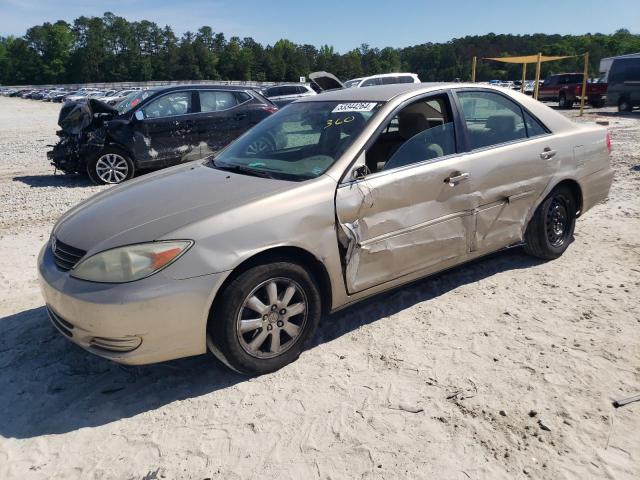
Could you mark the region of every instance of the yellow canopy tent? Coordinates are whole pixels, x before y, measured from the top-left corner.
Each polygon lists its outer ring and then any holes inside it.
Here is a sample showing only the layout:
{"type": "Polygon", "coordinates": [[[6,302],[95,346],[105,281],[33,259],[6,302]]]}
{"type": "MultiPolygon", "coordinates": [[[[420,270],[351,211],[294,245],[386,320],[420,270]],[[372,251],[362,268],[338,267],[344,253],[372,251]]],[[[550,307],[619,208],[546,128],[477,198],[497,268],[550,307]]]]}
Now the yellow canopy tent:
{"type": "MultiPolygon", "coordinates": [[[[567,56],[544,56],[540,53],[535,55],[508,57],[501,57],[497,58],[487,57],[482,59],[505,63],[522,64],[522,79],[521,92],[524,92],[524,85],[526,78],[526,72],[527,64],[532,63],[536,63],[536,71],[534,93],[534,98],[538,99],[541,63],[551,61],[553,61],[576,57],[581,55],[567,56]]],[[[582,90],[580,115],[583,115],[584,104],[586,96],[586,87],[588,72],[589,53],[588,52],[583,55],[585,60],[582,90]]],[[[473,56],[472,69],[472,82],[476,82],[476,70],[477,58],[473,56]]]]}

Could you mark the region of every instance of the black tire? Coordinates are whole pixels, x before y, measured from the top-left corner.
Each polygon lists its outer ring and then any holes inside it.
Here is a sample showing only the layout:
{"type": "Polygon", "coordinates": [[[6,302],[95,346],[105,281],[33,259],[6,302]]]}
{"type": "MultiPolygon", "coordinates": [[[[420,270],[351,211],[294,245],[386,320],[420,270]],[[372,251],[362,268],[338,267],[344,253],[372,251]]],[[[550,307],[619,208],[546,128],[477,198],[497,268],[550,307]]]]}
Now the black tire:
{"type": "Polygon", "coordinates": [[[107,146],[91,159],[87,161],[86,172],[93,183],[97,185],[121,183],[132,178],[135,173],[135,166],[129,155],[119,148],[112,146],[107,146]],[[105,163],[114,161],[114,167],[110,172],[104,170],[105,163]]]}
{"type": "Polygon", "coordinates": [[[618,111],[621,113],[627,113],[632,111],[633,110],[633,106],[632,105],[626,97],[621,97],[618,103],[618,111]]]}
{"type": "Polygon", "coordinates": [[[530,255],[547,260],[555,259],[561,256],[568,247],[572,240],[575,227],[577,206],[576,201],[571,190],[563,185],[553,190],[538,207],[529,223],[525,235],[525,242],[524,251],[530,255]]]}
{"type": "Polygon", "coordinates": [[[212,310],[207,327],[210,341],[210,350],[225,364],[237,372],[248,375],[259,375],[275,371],[296,360],[302,352],[307,341],[313,336],[322,314],[320,291],[315,281],[305,268],[297,264],[286,261],[276,261],[272,263],[259,265],[246,270],[229,283],[219,295],[220,301],[212,310]],[[285,317],[279,314],[287,313],[284,307],[294,307],[301,304],[307,305],[304,312],[291,317],[291,322],[298,329],[294,337],[290,336],[287,327],[282,321],[285,317]],[[263,294],[268,293],[268,284],[274,282],[278,284],[278,306],[274,308],[263,294]],[[268,310],[261,313],[254,313],[253,307],[247,307],[250,298],[260,298],[262,306],[266,306],[268,310]],[[292,286],[295,291],[292,303],[280,303],[286,295],[286,289],[292,286]],[[261,322],[260,326],[254,325],[242,334],[240,326],[242,322],[261,322]],[[279,353],[273,353],[273,343],[274,335],[278,336],[278,346],[284,350],[279,353]],[[253,343],[258,346],[250,352],[253,343]],[[272,315],[280,319],[271,319],[272,315]],[[261,288],[267,289],[264,293],[261,288]]]}
{"type": "Polygon", "coordinates": [[[605,105],[605,101],[601,99],[589,103],[594,108],[603,108],[605,105]]]}
{"type": "Polygon", "coordinates": [[[559,108],[564,109],[571,109],[573,106],[573,101],[567,99],[566,94],[562,91],[559,95],[559,108]]]}

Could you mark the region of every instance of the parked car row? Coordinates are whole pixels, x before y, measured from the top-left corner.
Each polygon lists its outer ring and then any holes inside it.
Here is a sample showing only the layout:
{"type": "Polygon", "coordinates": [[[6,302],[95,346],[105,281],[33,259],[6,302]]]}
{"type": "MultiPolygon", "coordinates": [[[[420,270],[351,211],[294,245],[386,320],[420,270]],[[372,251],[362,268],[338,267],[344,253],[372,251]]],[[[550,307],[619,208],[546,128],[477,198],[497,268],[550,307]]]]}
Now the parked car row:
{"type": "Polygon", "coordinates": [[[47,102],[53,102],[62,103],[66,101],[76,101],[89,98],[96,98],[108,104],[115,105],[131,92],[141,90],[141,87],[133,87],[126,89],[114,89],[102,90],[87,88],[82,88],[73,90],[62,87],[48,89],[14,89],[8,88],[0,89],[0,94],[4,96],[25,98],[26,99],[41,100],[47,102]]]}

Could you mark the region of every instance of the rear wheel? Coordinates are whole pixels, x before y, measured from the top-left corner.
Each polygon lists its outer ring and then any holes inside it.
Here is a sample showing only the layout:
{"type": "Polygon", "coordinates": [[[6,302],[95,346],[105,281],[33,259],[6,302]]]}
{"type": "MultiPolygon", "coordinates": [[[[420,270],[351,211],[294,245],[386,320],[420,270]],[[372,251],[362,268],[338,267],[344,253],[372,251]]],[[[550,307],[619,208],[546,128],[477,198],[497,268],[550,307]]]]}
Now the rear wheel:
{"type": "Polygon", "coordinates": [[[561,186],[553,190],[540,205],[537,209],[527,228],[525,235],[525,251],[529,254],[544,259],[555,259],[562,255],[570,243],[574,233],[576,217],[576,200],[569,188],[561,186]]]}
{"type": "Polygon", "coordinates": [[[631,112],[633,108],[632,105],[627,98],[623,97],[619,100],[618,107],[618,111],[622,113],[627,112],[631,112]]]}
{"type": "Polygon", "coordinates": [[[105,184],[115,184],[120,183],[133,177],[135,170],[133,162],[124,152],[117,148],[113,147],[107,147],[87,163],[87,172],[92,182],[98,185],[105,184]]]}
{"type": "Polygon", "coordinates": [[[229,284],[220,295],[221,301],[212,312],[208,327],[211,350],[221,360],[233,369],[243,374],[258,375],[275,371],[296,360],[302,351],[305,343],[313,335],[321,315],[321,303],[319,289],[310,274],[300,265],[283,261],[257,266],[242,273],[229,284]]]}
{"type": "Polygon", "coordinates": [[[559,108],[564,109],[569,109],[573,107],[573,101],[569,100],[564,92],[561,92],[559,96],[559,108]]]}

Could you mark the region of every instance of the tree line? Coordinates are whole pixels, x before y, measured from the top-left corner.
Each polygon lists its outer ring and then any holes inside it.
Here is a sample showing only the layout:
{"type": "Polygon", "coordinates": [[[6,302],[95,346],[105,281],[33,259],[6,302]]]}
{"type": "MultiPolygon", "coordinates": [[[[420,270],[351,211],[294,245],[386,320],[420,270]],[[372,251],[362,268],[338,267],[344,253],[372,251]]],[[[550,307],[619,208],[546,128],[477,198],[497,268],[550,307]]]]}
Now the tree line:
{"type": "MultiPolygon", "coordinates": [[[[397,71],[416,72],[423,81],[470,80],[471,57],[494,57],[543,53],[547,55],[577,55],[590,51],[590,75],[597,75],[600,58],[640,51],[640,36],[622,28],[614,34],[556,35],[537,34],[531,35],[490,34],[457,38],[444,43],[428,43],[402,48],[373,48],[366,44],[342,54],[329,45],[317,47],[309,44],[296,44],[286,39],[264,46],[250,37],[227,37],[206,25],[194,32],[189,31],[178,37],[171,27],[144,20],[132,22],[108,12],[101,17],[78,17],[71,24],[65,21],[49,22],[29,28],[23,37],[0,37],[0,83],[6,85],[79,83],[158,80],[220,80],[295,81],[313,71],[322,70],[331,72],[344,80],[361,76],[397,71]]],[[[480,60],[477,69],[477,80],[521,78],[521,66],[480,60]]],[[[544,63],[542,74],[582,70],[582,58],[544,63]]],[[[534,69],[530,67],[529,79],[533,77],[534,69]]]]}

